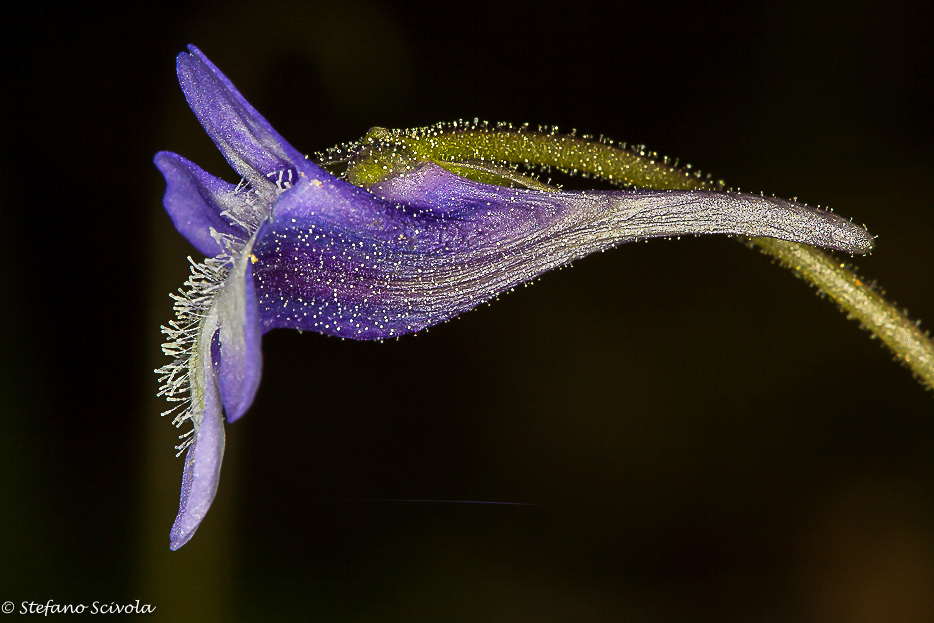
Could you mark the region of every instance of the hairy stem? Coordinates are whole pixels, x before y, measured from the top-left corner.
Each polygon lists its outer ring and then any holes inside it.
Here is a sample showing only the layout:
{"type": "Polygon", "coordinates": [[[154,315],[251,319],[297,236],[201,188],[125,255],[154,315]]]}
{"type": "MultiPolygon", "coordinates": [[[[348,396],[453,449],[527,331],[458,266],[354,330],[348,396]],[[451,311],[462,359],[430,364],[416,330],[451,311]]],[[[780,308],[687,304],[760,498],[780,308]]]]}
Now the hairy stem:
{"type": "MultiPolygon", "coordinates": [[[[392,133],[392,140],[434,160],[450,162],[477,160],[545,167],[556,167],[566,171],[583,173],[622,186],[662,189],[718,189],[724,184],[679,168],[666,159],[642,152],[633,152],[610,144],[572,136],[503,127],[463,125],[439,126],[392,133]]],[[[745,238],[747,242],[776,259],[831,298],[850,316],[856,319],[891,349],[898,359],[906,364],[926,387],[934,390],[934,344],[926,332],[902,311],[888,301],[843,263],[815,247],[771,238],[745,238]]]]}
{"type": "Polygon", "coordinates": [[[894,354],[909,367],[926,387],[934,389],[934,346],[927,332],[894,305],[888,301],[855,273],[838,260],[815,247],[769,238],[749,238],[749,242],[767,254],[776,258],[785,266],[829,296],[849,315],[856,319],[891,349],[894,354]]]}

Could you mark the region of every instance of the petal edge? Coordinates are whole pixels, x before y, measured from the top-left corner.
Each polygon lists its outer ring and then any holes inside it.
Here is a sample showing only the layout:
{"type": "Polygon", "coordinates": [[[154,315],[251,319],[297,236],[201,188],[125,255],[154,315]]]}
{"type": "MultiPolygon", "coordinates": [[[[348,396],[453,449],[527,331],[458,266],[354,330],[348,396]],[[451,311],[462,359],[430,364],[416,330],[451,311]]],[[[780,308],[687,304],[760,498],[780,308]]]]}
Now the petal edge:
{"type": "Polygon", "coordinates": [[[206,257],[213,257],[224,250],[210,233],[212,228],[218,232],[242,238],[244,233],[232,225],[220,215],[225,208],[223,198],[234,192],[234,186],[209,174],[193,163],[183,157],[171,152],[158,152],[153,161],[166,180],[166,189],[163,200],[163,204],[177,230],[206,257]]]}
{"type": "Polygon", "coordinates": [[[259,314],[252,271],[250,249],[249,245],[242,251],[242,255],[233,266],[217,302],[220,322],[220,360],[218,382],[221,399],[228,422],[233,422],[243,415],[252,403],[260,383],[262,366],[261,337],[259,314]]]}
{"type": "Polygon", "coordinates": [[[193,536],[210,507],[217,490],[224,451],[225,437],[219,397],[213,373],[213,367],[210,363],[210,348],[207,348],[207,366],[202,363],[203,375],[203,412],[200,422],[196,424],[195,438],[186,455],[179,511],[170,533],[170,548],[174,551],[183,546],[193,536]]]}

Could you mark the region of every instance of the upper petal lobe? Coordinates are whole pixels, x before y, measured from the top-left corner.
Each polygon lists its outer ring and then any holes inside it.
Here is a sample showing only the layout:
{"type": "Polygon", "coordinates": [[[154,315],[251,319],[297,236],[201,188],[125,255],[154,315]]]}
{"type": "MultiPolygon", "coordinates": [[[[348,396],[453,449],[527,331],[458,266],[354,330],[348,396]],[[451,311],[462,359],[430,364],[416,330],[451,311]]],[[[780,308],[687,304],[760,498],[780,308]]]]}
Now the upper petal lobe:
{"type": "Polygon", "coordinates": [[[163,203],[177,230],[206,257],[216,256],[224,250],[210,230],[236,237],[242,237],[244,233],[221,215],[228,206],[229,199],[234,196],[234,186],[209,174],[183,157],[170,152],[159,152],[155,158],[155,163],[166,179],[166,190],[163,203]]]}

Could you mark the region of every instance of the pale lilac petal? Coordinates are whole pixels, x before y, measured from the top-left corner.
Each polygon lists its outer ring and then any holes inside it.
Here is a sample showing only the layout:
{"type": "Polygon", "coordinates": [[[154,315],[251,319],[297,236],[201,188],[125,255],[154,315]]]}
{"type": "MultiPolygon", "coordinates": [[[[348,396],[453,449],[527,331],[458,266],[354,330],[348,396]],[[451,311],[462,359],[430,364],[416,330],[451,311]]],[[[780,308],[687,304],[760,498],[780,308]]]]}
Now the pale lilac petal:
{"type": "Polygon", "coordinates": [[[232,422],[242,416],[252,403],[260,382],[262,367],[261,334],[258,307],[252,272],[252,263],[248,248],[232,267],[223,289],[218,295],[217,303],[220,322],[220,355],[218,383],[223,406],[228,421],[232,422]]]}
{"type": "Polygon", "coordinates": [[[183,157],[170,152],[159,152],[153,160],[165,178],[167,185],[163,203],[177,230],[205,256],[212,257],[224,250],[211,233],[212,227],[216,232],[243,237],[243,231],[221,216],[227,198],[234,194],[234,186],[209,174],[183,157]]]}
{"type": "Polygon", "coordinates": [[[213,373],[213,367],[210,363],[210,346],[207,350],[207,365],[202,364],[204,384],[203,391],[204,408],[200,423],[196,427],[195,438],[186,455],[179,511],[170,533],[170,546],[173,551],[183,546],[194,534],[207,512],[216,494],[224,451],[225,439],[221,406],[213,373]]]}
{"type": "MultiPolygon", "coordinates": [[[[570,232],[587,230],[587,239],[611,241],[612,245],[645,238],[703,234],[730,234],[771,237],[854,253],[866,253],[871,250],[874,237],[863,228],[828,211],[816,209],[799,203],[755,194],[681,190],[574,191],[552,193],[487,185],[451,173],[438,165],[427,164],[390,178],[368,190],[379,197],[424,210],[436,211],[443,205],[447,217],[455,220],[469,216],[486,235],[463,241],[465,245],[498,243],[499,236],[528,238],[529,234],[570,232]],[[482,226],[502,223],[493,231],[482,230],[482,226]]],[[[584,255],[606,247],[586,244],[580,249],[584,255]]]]}

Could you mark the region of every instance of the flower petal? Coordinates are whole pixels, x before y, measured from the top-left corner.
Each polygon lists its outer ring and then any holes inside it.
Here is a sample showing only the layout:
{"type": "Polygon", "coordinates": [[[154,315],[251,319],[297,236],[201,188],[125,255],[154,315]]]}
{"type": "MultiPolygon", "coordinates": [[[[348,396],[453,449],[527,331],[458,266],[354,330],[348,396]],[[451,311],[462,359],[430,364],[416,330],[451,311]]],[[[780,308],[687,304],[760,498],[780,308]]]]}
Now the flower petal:
{"type": "MultiPolygon", "coordinates": [[[[214,334],[217,318],[212,312],[206,320],[212,337],[206,339],[203,334],[201,340],[200,369],[203,385],[200,393],[203,398],[203,409],[200,415],[200,421],[195,421],[194,439],[186,455],[181,492],[180,508],[170,533],[170,546],[173,551],[179,549],[192,537],[206,514],[216,494],[224,451],[225,439],[221,406],[213,369],[210,344],[214,334]]],[[[197,395],[191,398],[197,400],[197,395]]]]}
{"type": "Polygon", "coordinates": [[[232,422],[242,416],[252,403],[260,382],[262,365],[261,336],[258,307],[252,272],[251,239],[231,267],[222,289],[218,294],[216,302],[220,324],[220,358],[218,383],[223,406],[228,421],[232,422]]]}
{"type": "Polygon", "coordinates": [[[299,186],[281,196],[275,210],[275,221],[253,250],[259,261],[254,268],[263,330],[286,326],[357,339],[379,339],[416,331],[462,313],[553,268],[622,243],[650,237],[713,233],[771,236],[862,253],[871,247],[871,235],[843,218],[794,203],[752,195],[677,191],[546,192],[486,185],[454,175],[433,164],[425,164],[369,189],[377,196],[353,201],[338,182],[299,186]]]}
{"type": "MultiPolygon", "coordinates": [[[[428,163],[415,169],[390,178],[369,189],[376,195],[392,201],[400,201],[411,207],[429,209],[445,206],[451,215],[470,213],[474,219],[496,218],[507,212],[526,222],[525,226],[514,224],[510,229],[528,236],[528,226],[542,225],[556,232],[565,229],[612,240],[610,246],[639,239],[696,234],[729,234],[771,237],[853,253],[868,253],[874,237],[863,228],[833,213],[786,200],[745,193],[681,190],[588,191],[545,193],[540,191],[490,186],[453,174],[439,166],[428,163]],[[548,198],[545,203],[557,203],[557,209],[546,209],[540,200],[542,195],[548,198]],[[535,223],[542,214],[553,223],[535,223]]],[[[583,248],[582,256],[604,247],[583,248]]]]}
{"type": "Polygon", "coordinates": [[[222,212],[229,207],[231,198],[235,196],[235,187],[209,174],[185,158],[170,152],[159,152],[153,160],[166,179],[167,185],[163,203],[177,230],[205,256],[212,257],[225,250],[211,233],[212,228],[217,232],[243,238],[244,232],[222,217],[222,212]]]}
{"type": "Polygon", "coordinates": [[[271,126],[242,96],[230,81],[194,46],[189,46],[190,53],[181,53],[177,58],[177,72],[183,90],[191,108],[209,135],[235,170],[252,184],[254,188],[270,200],[276,191],[285,189],[297,182],[300,170],[310,175],[306,168],[310,163],[274,130],[271,126]]]}

